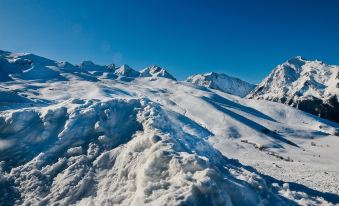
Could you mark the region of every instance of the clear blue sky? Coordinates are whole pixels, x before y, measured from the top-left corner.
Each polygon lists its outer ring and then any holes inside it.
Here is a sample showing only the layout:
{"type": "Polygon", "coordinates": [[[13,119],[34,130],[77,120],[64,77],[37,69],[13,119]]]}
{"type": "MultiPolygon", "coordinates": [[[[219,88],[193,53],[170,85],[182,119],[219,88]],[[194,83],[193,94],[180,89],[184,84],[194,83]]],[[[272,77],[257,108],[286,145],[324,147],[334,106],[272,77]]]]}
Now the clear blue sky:
{"type": "Polygon", "coordinates": [[[168,68],[172,74],[181,79],[192,74],[213,71],[220,72],[239,77],[252,83],[256,83],[269,73],[272,68],[293,56],[300,55],[310,59],[319,59],[331,64],[339,64],[339,0],[280,0],[233,1],[221,0],[217,1],[161,0],[123,0],[119,1],[81,0],[77,1],[67,0],[1,0],[0,7],[0,49],[17,52],[30,52],[57,60],[65,60],[75,64],[79,63],[83,60],[90,60],[102,64],[114,63],[119,64],[126,63],[138,70],[149,65],[154,64],[168,68]]]}

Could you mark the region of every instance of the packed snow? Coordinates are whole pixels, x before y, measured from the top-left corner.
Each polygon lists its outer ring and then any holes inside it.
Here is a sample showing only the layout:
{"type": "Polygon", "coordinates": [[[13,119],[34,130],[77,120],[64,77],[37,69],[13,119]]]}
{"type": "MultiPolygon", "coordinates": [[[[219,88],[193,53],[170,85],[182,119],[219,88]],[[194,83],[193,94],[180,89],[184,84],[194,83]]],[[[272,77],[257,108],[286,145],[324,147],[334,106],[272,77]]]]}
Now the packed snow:
{"type": "Polygon", "coordinates": [[[65,62],[57,62],[31,54],[0,52],[0,188],[0,205],[334,205],[339,204],[339,136],[339,124],[329,121],[282,104],[261,100],[241,98],[221,91],[170,78],[168,71],[159,73],[151,69],[138,72],[125,65],[119,68],[114,65],[101,66],[88,61],[75,65],[65,62]]]}

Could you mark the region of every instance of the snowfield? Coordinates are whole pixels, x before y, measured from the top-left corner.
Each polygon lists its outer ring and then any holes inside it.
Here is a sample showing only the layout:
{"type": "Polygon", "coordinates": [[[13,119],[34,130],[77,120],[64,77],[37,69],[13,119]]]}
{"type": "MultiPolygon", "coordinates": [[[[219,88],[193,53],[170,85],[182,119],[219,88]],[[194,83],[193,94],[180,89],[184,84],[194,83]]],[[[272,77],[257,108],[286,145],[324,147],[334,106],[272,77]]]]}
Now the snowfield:
{"type": "Polygon", "coordinates": [[[125,65],[118,67],[114,65],[102,66],[87,61],[75,66],[67,62],[57,62],[31,54],[0,52],[0,205],[335,205],[339,204],[339,124],[329,121],[282,104],[263,100],[247,99],[187,82],[177,81],[164,69],[154,66],[138,72],[125,65]]]}

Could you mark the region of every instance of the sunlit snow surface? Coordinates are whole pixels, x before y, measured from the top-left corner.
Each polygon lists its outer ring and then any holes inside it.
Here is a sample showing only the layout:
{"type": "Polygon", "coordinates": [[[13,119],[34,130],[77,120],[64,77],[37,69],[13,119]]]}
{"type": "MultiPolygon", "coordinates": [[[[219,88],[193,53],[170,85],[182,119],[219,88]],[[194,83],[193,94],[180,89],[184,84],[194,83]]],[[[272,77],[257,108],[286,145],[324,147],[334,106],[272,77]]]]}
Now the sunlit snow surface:
{"type": "Polygon", "coordinates": [[[339,136],[339,125],[316,117],[282,104],[258,100],[243,99],[232,95],[183,82],[156,76],[168,74],[162,70],[149,69],[143,71],[144,77],[133,78],[139,73],[126,66],[117,69],[113,66],[99,66],[88,62],[76,67],[66,62],[60,63],[30,54],[13,54],[1,52],[0,117],[0,205],[224,205],[334,205],[339,203],[339,136]]]}

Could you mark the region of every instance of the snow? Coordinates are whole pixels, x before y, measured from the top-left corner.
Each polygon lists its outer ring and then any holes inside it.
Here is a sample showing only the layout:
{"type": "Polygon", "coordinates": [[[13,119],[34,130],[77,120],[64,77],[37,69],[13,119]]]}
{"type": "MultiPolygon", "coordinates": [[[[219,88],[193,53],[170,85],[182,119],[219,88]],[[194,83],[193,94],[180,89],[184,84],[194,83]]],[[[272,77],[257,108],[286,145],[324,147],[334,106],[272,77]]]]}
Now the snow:
{"type": "Polygon", "coordinates": [[[253,85],[249,83],[234,77],[231,77],[225,74],[220,74],[213,72],[209,72],[211,73],[193,75],[187,78],[186,81],[197,85],[219,90],[225,92],[242,97],[246,96],[248,94],[254,89],[255,85],[253,85]]]}
{"type": "MultiPolygon", "coordinates": [[[[63,79],[49,77],[25,79],[18,75],[12,80],[0,82],[0,205],[273,205],[334,205],[339,203],[338,177],[339,173],[339,144],[338,140],[339,124],[311,115],[283,104],[261,100],[241,98],[218,90],[211,89],[161,76],[139,77],[122,77],[120,73],[114,75],[118,78],[110,78],[106,75],[116,72],[106,66],[97,68],[92,65],[86,69],[64,62],[60,62],[19,54],[6,53],[1,57],[5,65],[12,64],[11,71],[22,71],[32,67],[25,68],[10,61],[11,57],[32,60],[32,64],[56,71],[63,79]],[[102,75],[94,72],[102,70],[102,75]]],[[[121,70],[128,70],[125,66],[121,70]]]]}

